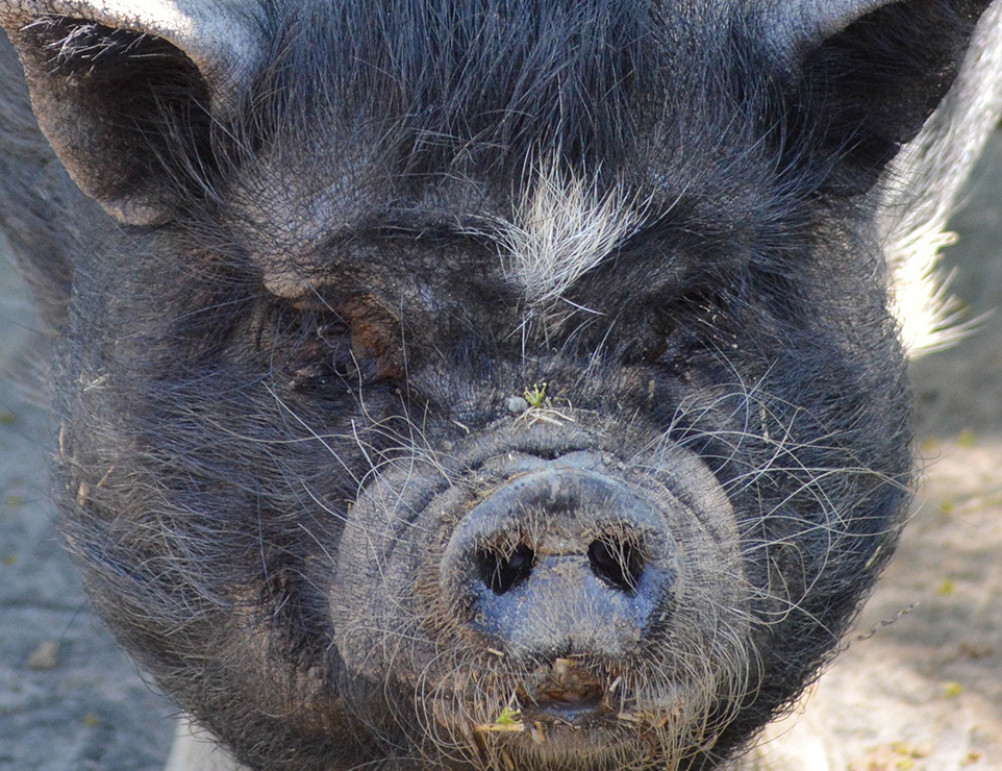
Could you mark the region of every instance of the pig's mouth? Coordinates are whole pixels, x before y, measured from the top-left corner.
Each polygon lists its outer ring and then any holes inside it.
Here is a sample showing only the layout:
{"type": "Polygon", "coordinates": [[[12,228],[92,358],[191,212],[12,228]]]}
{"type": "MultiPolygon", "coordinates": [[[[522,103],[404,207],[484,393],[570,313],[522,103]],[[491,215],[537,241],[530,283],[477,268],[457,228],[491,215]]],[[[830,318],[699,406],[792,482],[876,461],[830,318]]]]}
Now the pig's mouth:
{"type": "Polygon", "coordinates": [[[524,734],[535,744],[544,744],[550,736],[563,730],[574,730],[599,724],[615,716],[615,709],[608,703],[606,690],[599,678],[582,667],[572,659],[558,659],[551,664],[542,665],[514,689],[506,703],[496,706],[496,718],[474,723],[473,728],[482,741],[524,734]]]}
{"type": "MultiPolygon", "coordinates": [[[[475,721],[473,727],[477,733],[484,735],[502,735],[528,732],[537,743],[545,736],[544,725],[551,729],[562,727],[577,729],[617,720],[624,706],[616,697],[617,688],[622,678],[614,678],[610,686],[608,676],[600,676],[584,663],[574,658],[558,658],[550,662],[541,664],[509,686],[497,684],[492,690],[500,699],[492,704],[482,702],[474,712],[488,718],[475,721]]],[[[457,714],[455,718],[464,719],[457,714]]]]}
{"type": "Polygon", "coordinates": [[[550,720],[575,724],[603,714],[612,714],[615,710],[607,697],[607,689],[599,678],[573,658],[558,658],[553,663],[540,666],[533,674],[531,689],[522,689],[518,696],[522,714],[533,719],[550,720]]]}
{"type": "Polygon", "coordinates": [[[497,714],[494,719],[475,723],[475,729],[479,734],[504,735],[527,733],[538,744],[550,733],[564,729],[575,731],[582,729],[594,730],[644,722],[644,715],[653,720],[656,714],[665,711],[649,704],[642,710],[636,697],[630,698],[625,693],[624,676],[597,672],[577,658],[558,658],[551,662],[539,665],[512,688],[508,698],[492,707],[483,706],[479,713],[497,714]]]}
{"type": "Polygon", "coordinates": [[[620,769],[676,767],[685,753],[684,747],[711,743],[724,725],[712,717],[710,702],[699,695],[695,682],[664,683],[648,694],[639,682],[630,682],[630,673],[617,674],[615,661],[603,663],[571,657],[541,663],[523,674],[516,684],[480,683],[494,698],[482,691],[469,702],[462,698],[441,700],[436,716],[457,749],[476,758],[477,768],[513,768],[540,764],[557,769],[620,769]]]}

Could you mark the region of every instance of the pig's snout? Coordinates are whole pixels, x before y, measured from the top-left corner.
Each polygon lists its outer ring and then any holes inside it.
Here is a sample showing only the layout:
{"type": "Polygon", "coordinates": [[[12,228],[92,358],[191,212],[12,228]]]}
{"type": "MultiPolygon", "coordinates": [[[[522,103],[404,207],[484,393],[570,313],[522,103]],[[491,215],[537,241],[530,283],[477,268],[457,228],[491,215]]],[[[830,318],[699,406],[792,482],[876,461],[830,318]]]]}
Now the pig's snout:
{"type": "Polygon", "coordinates": [[[634,651],[652,628],[669,617],[677,576],[675,557],[677,549],[668,521],[649,501],[619,480],[592,470],[561,467],[557,461],[511,480],[473,507],[457,526],[448,543],[441,566],[441,587],[470,625],[491,646],[511,655],[550,659],[574,655],[617,656],[634,651]]]}

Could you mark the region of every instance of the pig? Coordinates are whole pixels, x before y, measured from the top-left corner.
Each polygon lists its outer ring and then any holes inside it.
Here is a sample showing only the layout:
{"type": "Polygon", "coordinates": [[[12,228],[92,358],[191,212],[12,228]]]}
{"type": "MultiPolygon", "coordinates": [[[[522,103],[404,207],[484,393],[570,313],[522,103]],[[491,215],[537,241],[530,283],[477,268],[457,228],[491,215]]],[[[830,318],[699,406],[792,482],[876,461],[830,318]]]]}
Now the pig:
{"type": "Polygon", "coordinates": [[[905,352],[940,345],[952,309],[928,275],[945,217],[1002,104],[1002,2],[983,0],[732,0],[664,3],[615,0],[244,0],[0,0],[0,21],[13,45],[3,48],[2,226],[58,340],[51,371],[59,428],[53,474],[65,543],[81,568],[92,603],[127,652],[219,748],[175,767],[281,770],[710,771],[736,759],[825,666],[896,545],[914,476],[905,352]]]}

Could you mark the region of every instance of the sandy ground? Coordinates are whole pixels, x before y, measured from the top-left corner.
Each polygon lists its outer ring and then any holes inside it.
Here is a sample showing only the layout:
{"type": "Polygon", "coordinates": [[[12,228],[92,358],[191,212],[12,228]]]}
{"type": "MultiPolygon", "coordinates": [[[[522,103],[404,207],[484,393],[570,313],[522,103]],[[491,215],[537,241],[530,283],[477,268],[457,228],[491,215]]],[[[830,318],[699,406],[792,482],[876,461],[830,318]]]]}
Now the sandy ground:
{"type": "MultiPolygon", "coordinates": [[[[902,546],[846,644],[847,649],[791,719],[775,725],[770,733],[780,737],[759,754],[761,765],[784,771],[907,771],[1002,770],[1002,314],[984,318],[978,331],[951,350],[915,363],[914,378],[920,418],[920,452],[927,471],[902,546]]],[[[88,608],[76,572],[60,548],[47,495],[46,467],[53,425],[42,405],[47,397],[32,385],[32,360],[47,344],[17,276],[0,262],[0,769],[7,771],[150,771],[160,768],[170,743],[172,707],[149,689],[88,608]]],[[[1002,304],[1002,137],[996,137],[969,205],[955,220],[962,239],[946,258],[960,267],[954,287],[976,316],[1002,304]]]]}

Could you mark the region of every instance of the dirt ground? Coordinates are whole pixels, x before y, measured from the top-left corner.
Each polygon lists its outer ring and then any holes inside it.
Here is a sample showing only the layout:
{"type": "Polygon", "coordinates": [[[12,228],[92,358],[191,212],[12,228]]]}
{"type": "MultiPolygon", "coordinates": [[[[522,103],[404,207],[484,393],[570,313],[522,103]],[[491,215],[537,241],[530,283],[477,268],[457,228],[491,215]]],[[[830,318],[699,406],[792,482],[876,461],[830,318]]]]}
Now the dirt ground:
{"type": "MultiPolygon", "coordinates": [[[[769,729],[770,742],[754,757],[754,767],[786,771],[1002,771],[1002,311],[983,318],[976,332],[951,350],[917,361],[913,368],[919,416],[919,452],[925,468],[924,481],[900,549],[846,644],[846,650],[792,716],[769,729]]],[[[86,605],[76,572],[60,549],[47,496],[46,465],[53,427],[42,405],[47,397],[34,384],[32,360],[48,345],[16,275],[0,261],[0,769],[7,771],[152,771],[160,768],[170,743],[172,707],[148,689],[86,605]]],[[[959,267],[953,290],[969,304],[972,318],[1002,305],[1002,136],[995,139],[966,208],[955,219],[962,238],[946,259],[959,267]]]]}

